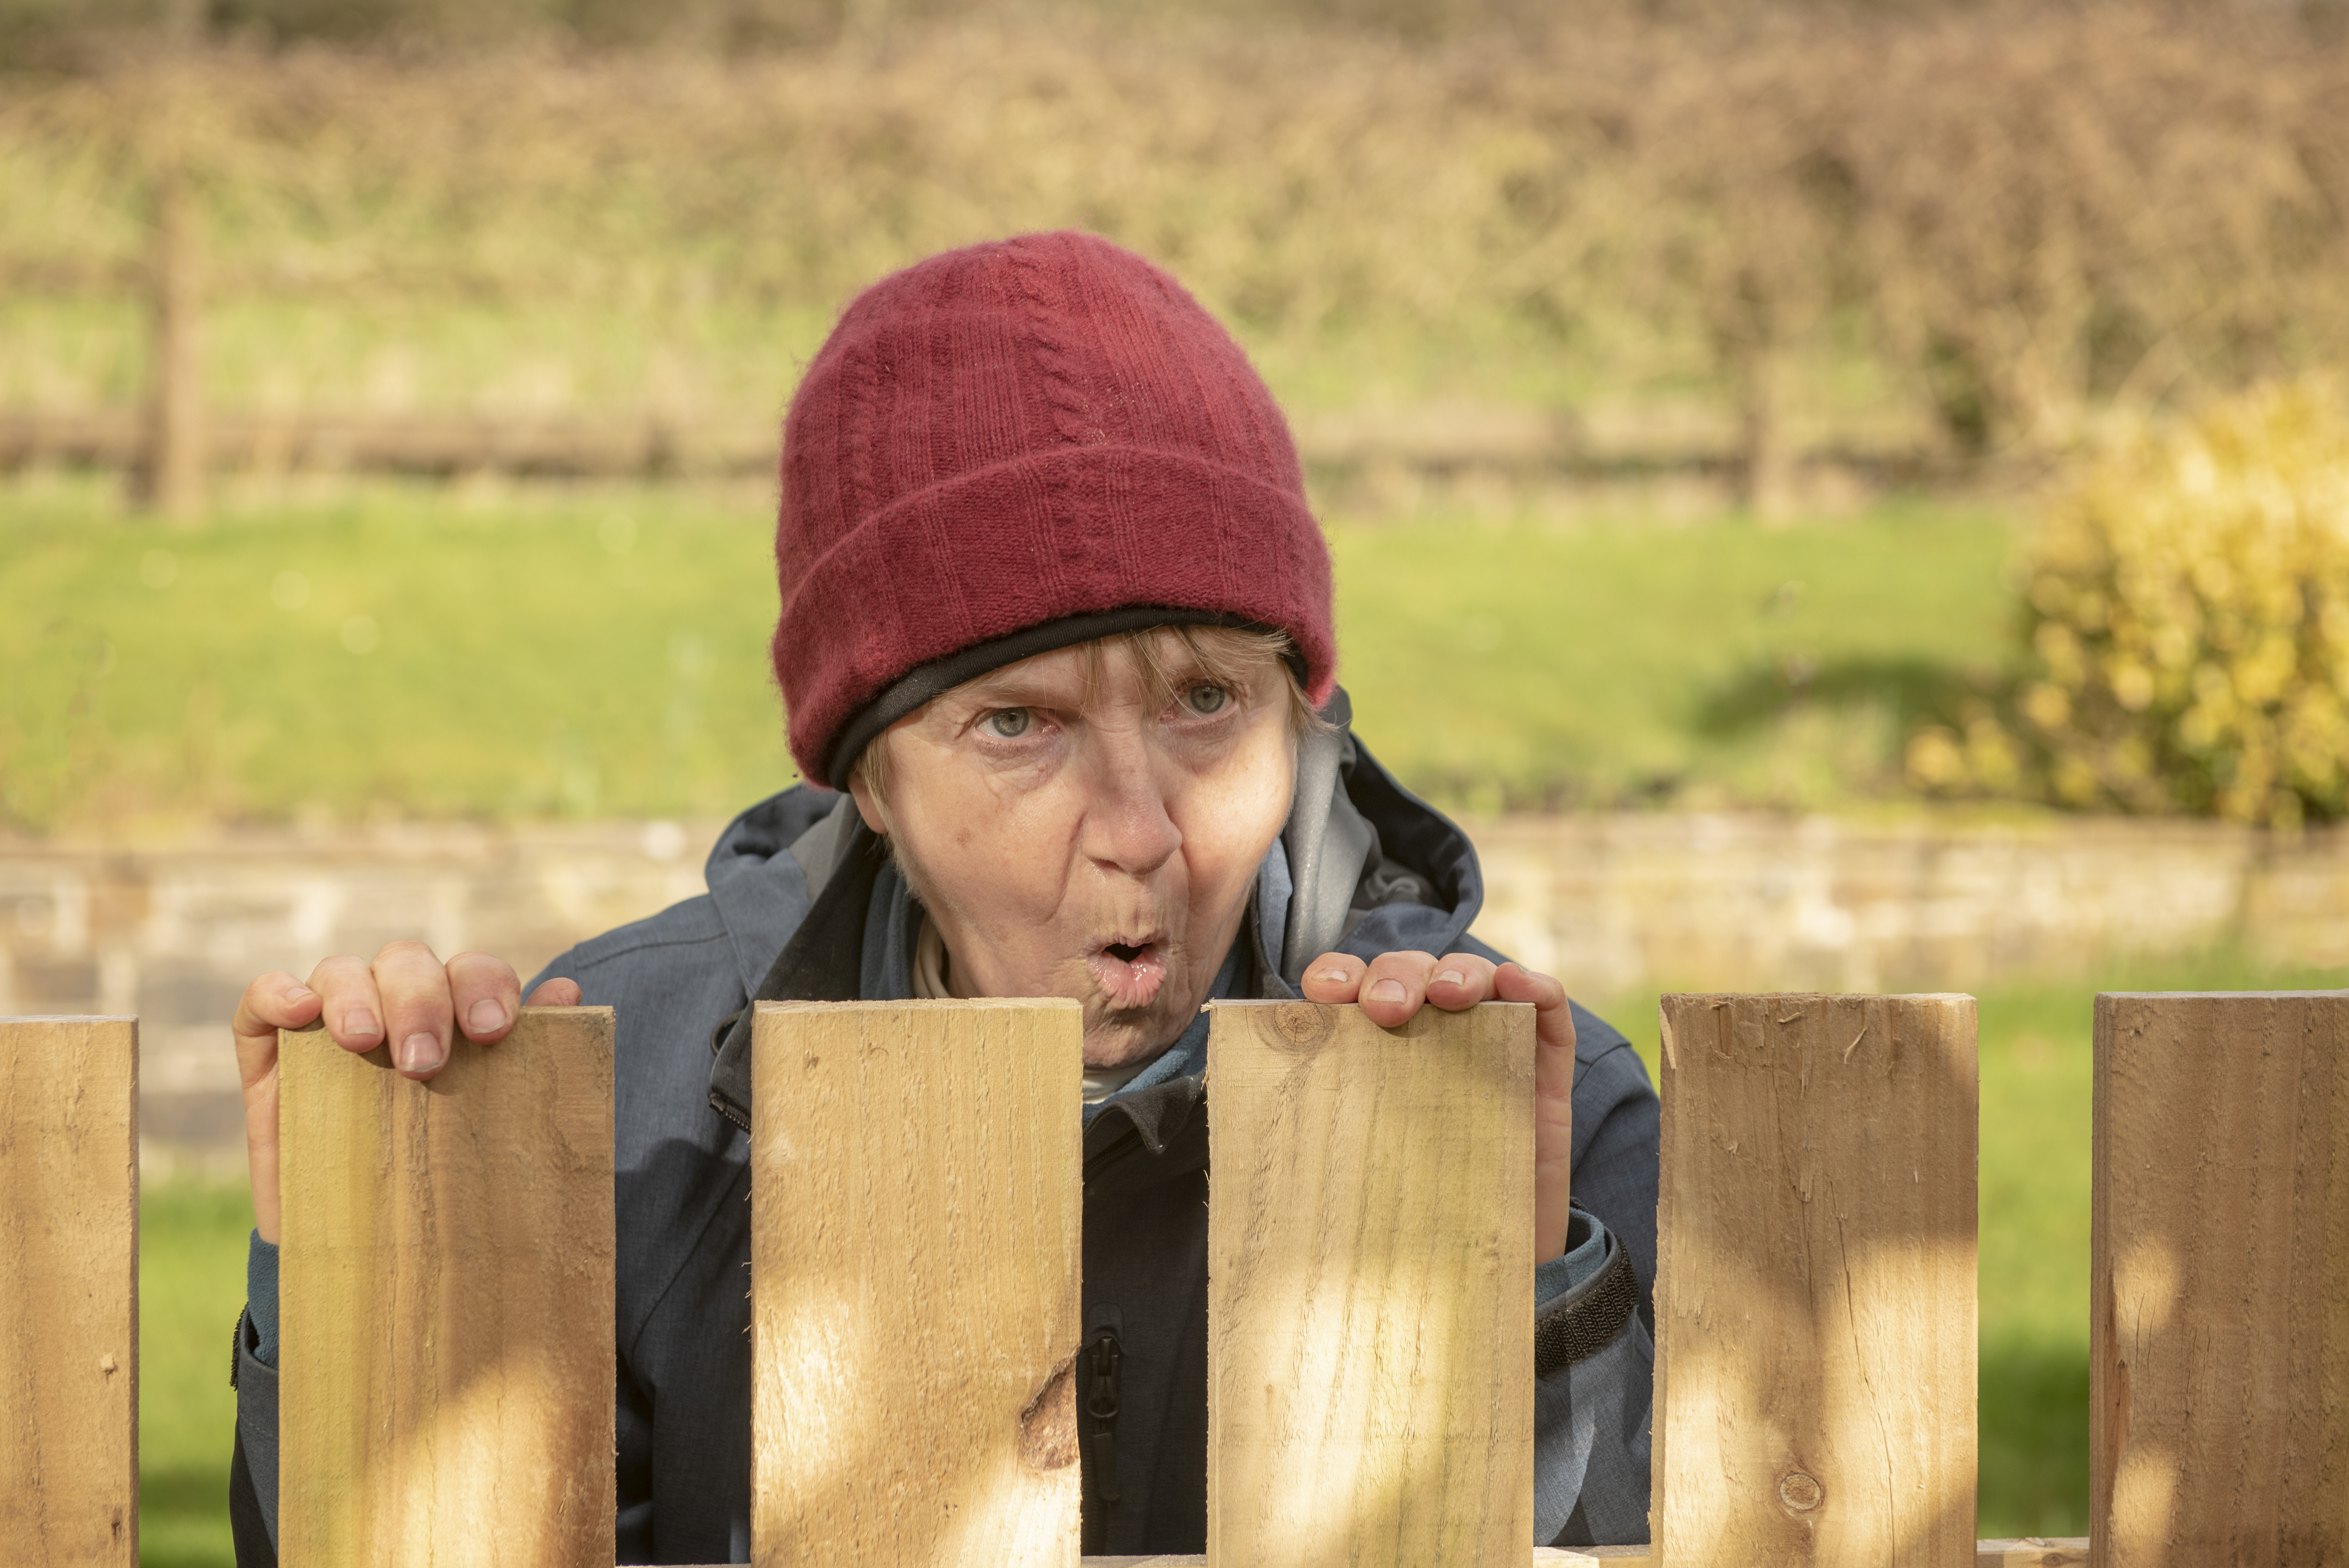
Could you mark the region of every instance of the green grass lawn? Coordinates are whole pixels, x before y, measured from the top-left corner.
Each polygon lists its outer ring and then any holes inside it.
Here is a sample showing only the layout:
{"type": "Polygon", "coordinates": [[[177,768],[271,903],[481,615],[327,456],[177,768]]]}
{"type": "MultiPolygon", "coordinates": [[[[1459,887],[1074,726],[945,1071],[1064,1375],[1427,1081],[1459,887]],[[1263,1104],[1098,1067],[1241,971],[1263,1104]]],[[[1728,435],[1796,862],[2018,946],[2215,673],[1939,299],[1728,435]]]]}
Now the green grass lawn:
{"type": "MultiPolygon", "coordinates": [[[[0,494],[0,827],[36,831],[161,817],[724,815],[792,778],[763,646],[775,613],[769,504],[758,491],[351,486],[320,500],[227,508],[203,531],[169,532],[123,515],[95,483],[48,482],[0,494]]],[[[1899,797],[1899,759],[1906,725],[1997,664],[2005,645],[2007,517],[1959,506],[1887,504],[1856,519],[1766,530],[1735,520],[1678,527],[1631,517],[1568,527],[1433,516],[1386,524],[1332,523],[1342,667],[1365,738],[1405,779],[1451,806],[1750,804],[1803,808],[1899,797]]]]}
{"type": "Polygon", "coordinates": [[[233,1561],[226,1512],[226,1479],[233,1439],[234,1396],[228,1384],[232,1333],[244,1296],[244,1258],[252,1212],[243,1188],[185,1181],[148,1184],[142,1190],[140,1247],[140,1555],[142,1563],[161,1568],[230,1568],[233,1561]]]}
{"type": "Polygon", "coordinates": [[[1746,804],[1800,809],[1900,794],[1899,759],[1909,724],[1996,674],[2008,645],[2009,600],[2001,577],[2013,539],[2012,516],[1959,505],[1891,503],[1854,519],[1766,529],[1733,519],[1674,528],[1635,518],[1568,529],[1442,520],[1332,528],[1343,676],[1357,702],[1356,728],[1406,781],[1444,803],[1475,807],[1746,804]]]}

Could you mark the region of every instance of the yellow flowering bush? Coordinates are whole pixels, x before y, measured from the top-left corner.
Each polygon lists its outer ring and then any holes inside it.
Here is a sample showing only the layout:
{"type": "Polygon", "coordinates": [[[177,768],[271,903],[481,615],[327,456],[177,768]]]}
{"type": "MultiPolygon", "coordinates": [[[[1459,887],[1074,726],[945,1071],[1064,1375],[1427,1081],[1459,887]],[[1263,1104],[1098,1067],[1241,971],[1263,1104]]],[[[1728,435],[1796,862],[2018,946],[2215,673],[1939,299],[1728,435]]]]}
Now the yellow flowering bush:
{"type": "Polygon", "coordinates": [[[1982,710],[1919,732],[1907,749],[1911,781],[1943,794],[2043,794],[2064,805],[2148,814],[2188,813],[2282,826],[2349,815],[2349,414],[2336,382],[2309,380],[2264,387],[2217,405],[2178,430],[2147,434],[2106,454],[2046,514],[2017,562],[2031,670],[2002,713],[1982,710]]]}

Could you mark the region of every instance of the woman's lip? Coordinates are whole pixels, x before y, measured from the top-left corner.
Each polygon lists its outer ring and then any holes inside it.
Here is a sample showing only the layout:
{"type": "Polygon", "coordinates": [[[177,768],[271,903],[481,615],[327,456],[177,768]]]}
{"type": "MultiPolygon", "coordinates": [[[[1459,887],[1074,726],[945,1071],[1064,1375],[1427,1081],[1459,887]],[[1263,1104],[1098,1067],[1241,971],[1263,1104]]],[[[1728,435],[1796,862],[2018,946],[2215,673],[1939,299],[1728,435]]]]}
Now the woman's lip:
{"type": "Polygon", "coordinates": [[[1094,979],[1113,1007],[1123,1010],[1144,1007],[1154,998],[1166,979],[1167,967],[1163,950],[1156,942],[1105,944],[1088,954],[1088,963],[1094,979]],[[1110,944],[1139,949],[1131,959],[1121,958],[1106,950],[1110,944]]]}

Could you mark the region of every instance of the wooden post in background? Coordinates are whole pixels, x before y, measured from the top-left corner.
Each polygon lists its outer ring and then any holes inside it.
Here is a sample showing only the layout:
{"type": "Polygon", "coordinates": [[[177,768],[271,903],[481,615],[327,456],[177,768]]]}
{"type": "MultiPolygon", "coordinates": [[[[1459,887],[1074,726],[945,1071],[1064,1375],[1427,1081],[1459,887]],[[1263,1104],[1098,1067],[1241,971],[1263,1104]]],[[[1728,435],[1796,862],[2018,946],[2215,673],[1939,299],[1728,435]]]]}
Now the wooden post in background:
{"type": "Polygon", "coordinates": [[[1963,996],[1671,995],[1661,999],[1662,1129],[1651,1518],[1658,1561],[1673,1565],[1900,1563],[1905,1568],[1968,1568],[1975,1562],[1978,1095],[1975,1003],[1963,996]]]}
{"type": "Polygon", "coordinates": [[[849,1568],[1077,1568],[1081,1493],[1073,1360],[1081,1330],[1082,1022],[1076,1002],[1050,1000],[852,1003],[760,1002],[754,1022],[752,1183],[753,1563],[849,1568]]]}
{"type": "Polygon", "coordinates": [[[2341,1568],[2349,1563],[2349,992],[2259,994],[2105,994],[2095,1000],[2092,1311],[2091,1520],[2094,1563],[2119,1568],[2341,1568]]]}
{"type": "Polygon", "coordinates": [[[0,1018],[0,1559],[34,1568],[129,1568],[138,1562],[137,1021],[126,1018],[0,1018]]]}
{"type": "Polygon", "coordinates": [[[609,1568],[616,1507],[612,1011],[605,1008],[526,1008],[511,1035],[493,1046],[458,1041],[449,1067],[427,1083],[390,1072],[383,1049],[356,1058],[316,1030],[280,1033],[282,1199],[279,1549],[288,1567],[450,1563],[609,1568]]]}
{"type": "Polygon", "coordinates": [[[167,157],[154,177],[153,247],[150,281],[149,400],[146,450],[139,478],[141,500],[169,521],[184,525],[199,521],[203,511],[208,435],[205,426],[202,327],[202,236],[197,206],[176,157],[167,157]]]}
{"type": "Polygon", "coordinates": [[[1533,1544],[1533,1008],[1493,1003],[1454,1015],[1429,1008],[1400,1030],[1382,1030],[1355,1008],[1294,1002],[1216,1005],[1207,1057],[1210,1086],[1208,1561],[1221,1568],[1294,1568],[1524,1563],[1533,1544]]]}

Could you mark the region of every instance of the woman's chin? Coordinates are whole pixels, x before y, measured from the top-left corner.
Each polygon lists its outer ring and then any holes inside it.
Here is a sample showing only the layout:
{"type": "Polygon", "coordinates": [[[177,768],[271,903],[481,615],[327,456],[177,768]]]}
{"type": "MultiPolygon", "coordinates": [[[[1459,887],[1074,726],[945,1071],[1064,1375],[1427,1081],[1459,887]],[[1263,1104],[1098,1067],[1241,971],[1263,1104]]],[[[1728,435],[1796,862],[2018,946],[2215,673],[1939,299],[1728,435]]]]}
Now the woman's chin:
{"type": "Polygon", "coordinates": [[[1181,1035],[1188,1019],[1172,1012],[1164,1003],[1170,999],[1162,991],[1158,1006],[1141,1010],[1112,1010],[1097,1002],[1087,1004],[1082,1060],[1090,1068],[1112,1068],[1133,1065],[1152,1059],[1172,1045],[1181,1035]]]}

